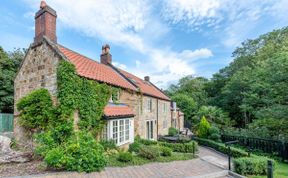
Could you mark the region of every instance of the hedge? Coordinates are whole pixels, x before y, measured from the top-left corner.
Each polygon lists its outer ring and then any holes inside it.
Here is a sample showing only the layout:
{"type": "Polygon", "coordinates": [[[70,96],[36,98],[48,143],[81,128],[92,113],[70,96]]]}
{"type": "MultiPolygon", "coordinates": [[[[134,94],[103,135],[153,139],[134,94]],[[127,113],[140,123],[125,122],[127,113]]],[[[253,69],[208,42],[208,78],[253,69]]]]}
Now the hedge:
{"type": "MultiPolygon", "coordinates": [[[[234,159],[234,169],[238,174],[245,175],[266,175],[267,173],[267,161],[270,159],[262,156],[254,156],[252,157],[245,157],[234,159]]],[[[275,165],[275,163],[272,159],[273,165],[275,165]]]]}
{"type": "MultiPolygon", "coordinates": [[[[228,148],[225,144],[213,141],[208,139],[198,138],[194,138],[200,145],[207,146],[215,149],[216,150],[225,154],[228,154],[228,148]]],[[[248,152],[245,151],[237,148],[231,147],[231,156],[235,158],[243,157],[247,157],[248,156],[248,152]]]]}
{"type": "Polygon", "coordinates": [[[171,143],[163,142],[159,142],[159,145],[162,146],[170,148],[175,152],[190,153],[194,153],[198,151],[198,144],[196,142],[192,141],[191,142],[185,143],[171,143]]]}

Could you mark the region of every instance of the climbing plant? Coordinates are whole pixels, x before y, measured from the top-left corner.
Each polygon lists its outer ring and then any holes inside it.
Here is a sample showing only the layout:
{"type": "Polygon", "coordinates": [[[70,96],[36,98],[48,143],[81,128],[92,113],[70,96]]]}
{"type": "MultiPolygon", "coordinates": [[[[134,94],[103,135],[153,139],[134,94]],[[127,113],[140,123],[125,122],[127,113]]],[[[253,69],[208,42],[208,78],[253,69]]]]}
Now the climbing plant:
{"type": "Polygon", "coordinates": [[[52,100],[48,90],[44,89],[36,90],[21,99],[17,105],[18,109],[21,113],[20,117],[22,125],[30,129],[35,129],[40,131],[35,137],[37,142],[36,153],[43,157],[48,166],[58,169],[62,169],[82,171],[88,172],[101,170],[106,164],[102,146],[96,142],[94,138],[102,127],[104,121],[101,119],[104,113],[104,108],[107,104],[110,96],[115,89],[107,85],[81,77],[77,74],[74,65],[66,61],[61,60],[57,69],[57,95],[58,101],[57,105],[53,108],[52,100]],[[78,130],[73,129],[74,117],[76,111],[79,115],[78,130]],[[88,152],[90,155],[86,156],[88,152]]]}

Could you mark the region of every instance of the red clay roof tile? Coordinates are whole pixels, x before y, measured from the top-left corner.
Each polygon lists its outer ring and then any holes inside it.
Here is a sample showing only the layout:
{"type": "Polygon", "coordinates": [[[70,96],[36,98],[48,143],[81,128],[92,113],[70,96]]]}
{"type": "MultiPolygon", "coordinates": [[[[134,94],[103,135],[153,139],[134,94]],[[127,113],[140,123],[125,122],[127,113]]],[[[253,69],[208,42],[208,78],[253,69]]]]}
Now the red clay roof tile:
{"type": "Polygon", "coordinates": [[[162,99],[167,100],[171,99],[151,83],[143,80],[121,69],[117,69],[120,73],[130,80],[130,82],[122,76],[115,70],[111,67],[107,65],[99,63],[91,59],[69,49],[58,44],[59,49],[68,60],[75,65],[78,75],[91,79],[107,83],[112,85],[137,91],[137,87],[145,94],[162,99]],[[134,84],[133,86],[131,82],[134,84]]]}
{"type": "Polygon", "coordinates": [[[58,45],[59,50],[64,54],[69,61],[75,65],[77,73],[81,76],[84,77],[102,82],[116,86],[117,86],[128,89],[134,90],[136,91],[137,89],[123,77],[120,75],[114,70],[111,67],[97,62],[73,51],[62,46],[58,45]]]}
{"type": "Polygon", "coordinates": [[[134,116],[134,114],[131,108],[130,108],[126,105],[107,105],[106,107],[105,105],[104,112],[105,116],[109,117],[126,116],[134,116]]]}
{"type": "Polygon", "coordinates": [[[170,100],[170,98],[163,93],[160,89],[157,88],[151,83],[141,79],[136,76],[121,69],[118,70],[129,79],[133,81],[140,89],[142,93],[149,95],[162,99],[166,100],[170,100]]]}

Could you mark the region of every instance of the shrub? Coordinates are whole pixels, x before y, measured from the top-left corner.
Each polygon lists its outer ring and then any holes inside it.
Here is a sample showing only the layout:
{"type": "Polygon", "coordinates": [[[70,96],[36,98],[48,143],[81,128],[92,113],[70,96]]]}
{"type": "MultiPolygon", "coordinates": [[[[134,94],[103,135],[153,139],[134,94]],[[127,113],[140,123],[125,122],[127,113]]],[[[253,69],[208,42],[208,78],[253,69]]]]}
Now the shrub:
{"type": "Polygon", "coordinates": [[[178,134],[178,130],[176,128],[172,127],[170,127],[168,133],[169,136],[174,136],[178,134]]]}
{"type": "Polygon", "coordinates": [[[107,162],[104,155],[104,150],[102,146],[95,141],[91,134],[83,132],[79,132],[68,141],[68,142],[48,151],[44,158],[44,162],[45,161],[49,167],[58,168],[63,168],[67,170],[76,171],[83,172],[81,171],[90,172],[95,171],[99,171],[105,167],[107,162]]]}
{"type": "Polygon", "coordinates": [[[148,159],[152,160],[150,159],[155,159],[160,155],[159,148],[156,146],[148,146],[142,145],[139,150],[139,155],[144,158],[148,159]]]}
{"type": "Polygon", "coordinates": [[[105,151],[110,150],[118,148],[117,147],[114,141],[112,140],[100,140],[100,142],[99,142],[103,147],[105,151]]]}
{"type": "MultiPolygon", "coordinates": [[[[225,154],[228,154],[228,147],[225,146],[225,144],[216,142],[208,139],[199,138],[195,138],[196,141],[201,145],[207,146],[215,149],[216,150],[225,154]]],[[[237,148],[231,147],[231,153],[232,157],[238,158],[240,157],[244,157],[248,156],[248,153],[245,151],[237,148]]]]}
{"type": "Polygon", "coordinates": [[[194,152],[198,151],[198,146],[196,142],[192,141],[191,142],[185,143],[173,143],[159,142],[159,145],[170,148],[175,152],[190,153],[196,153],[194,152]]]}
{"type": "Polygon", "coordinates": [[[118,160],[122,162],[129,162],[133,160],[133,157],[131,153],[129,152],[120,152],[118,155],[118,160]]]}
{"type": "Polygon", "coordinates": [[[219,129],[217,127],[213,126],[209,129],[209,134],[208,138],[215,141],[220,141],[221,136],[220,133],[219,129]]]}
{"type": "Polygon", "coordinates": [[[20,112],[20,124],[27,129],[45,129],[48,125],[49,120],[54,117],[53,116],[53,106],[51,97],[49,91],[46,89],[39,89],[33,91],[29,94],[20,99],[20,100],[17,104],[17,108],[20,112]]]}
{"type": "Polygon", "coordinates": [[[171,149],[167,147],[161,147],[160,149],[162,157],[163,156],[171,156],[172,154],[172,149],[171,149]]]}
{"type": "MultiPolygon", "coordinates": [[[[234,159],[234,170],[238,173],[242,175],[265,175],[267,172],[267,162],[269,159],[265,157],[261,156],[255,156],[251,157],[245,157],[234,159]]],[[[274,160],[273,163],[274,165],[274,160]]]]}
{"type": "Polygon", "coordinates": [[[159,143],[157,141],[144,139],[139,139],[138,142],[140,143],[148,146],[149,145],[156,145],[159,143]]]}
{"type": "Polygon", "coordinates": [[[49,167],[52,167],[58,169],[64,168],[64,153],[65,155],[63,148],[61,147],[57,147],[55,148],[54,148],[48,151],[44,159],[44,160],[49,167]]]}
{"type": "Polygon", "coordinates": [[[135,152],[138,153],[140,148],[140,143],[139,142],[135,142],[129,145],[129,150],[127,151],[131,152],[135,152]]]}
{"type": "Polygon", "coordinates": [[[206,119],[204,115],[201,120],[199,125],[198,136],[202,138],[207,138],[209,134],[209,130],[211,126],[210,125],[208,121],[206,119]]]}

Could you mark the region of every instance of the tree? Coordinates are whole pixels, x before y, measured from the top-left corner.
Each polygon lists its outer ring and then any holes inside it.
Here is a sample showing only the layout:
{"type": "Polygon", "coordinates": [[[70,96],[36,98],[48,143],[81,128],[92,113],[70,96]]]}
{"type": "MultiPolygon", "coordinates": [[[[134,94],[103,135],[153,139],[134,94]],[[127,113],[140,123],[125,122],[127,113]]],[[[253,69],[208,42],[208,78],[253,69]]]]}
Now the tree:
{"type": "Polygon", "coordinates": [[[13,109],[14,91],[14,79],[17,71],[23,58],[24,58],[24,50],[17,49],[12,52],[8,53],[7,54],[1,46],[0,49],[0,99],[0,112],[9,113],[13,113],[13,109]]]}
{"type": "Polygon", "coordinates": [[[177,104],[177,105],[185,115],[185,119],[191,120],[193,115],[196,110],[197,105],[195,101],[190,97],[184,94],[178,93],[180,94],[177,94],[173,96],[172,95],[172,100],[176,102],[177,104]]]}
{"type": "Polygon", "coordinates": [[[231,126],[230,119],[228,116],[228,113],[224,112],[222,109],[215,106],[202,106],[197,112],[194,117],[195,120],[199,120],[199,122],[201,117],[202,119],[203,115],[208,121],[209,122],[216,126],[220,128],[222,128],[226,127],[231,126]]]}
{"type": "Polygon", "coordinates": [[[207,138],[209,134],[209,131],[211,127],[209,123],[205,117],[204,115],[201,120],[199,125],[198,136],[202,138],[207,138]]]}

